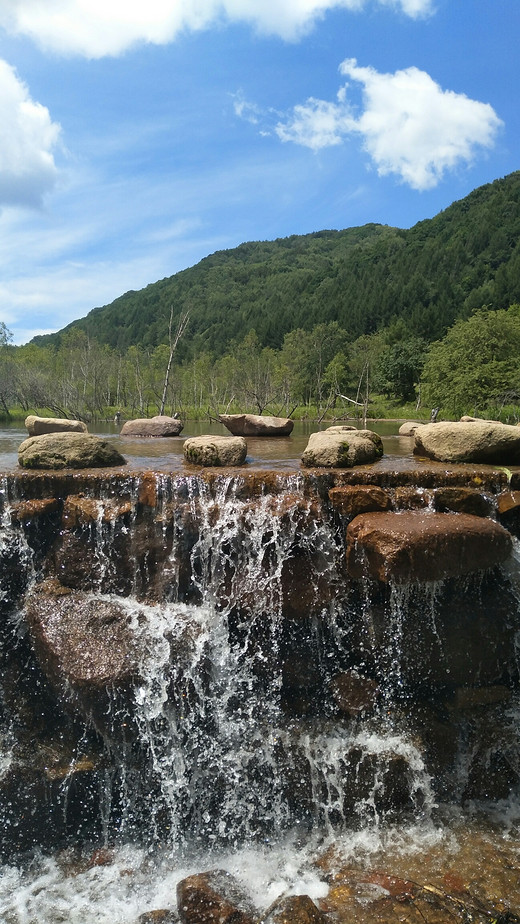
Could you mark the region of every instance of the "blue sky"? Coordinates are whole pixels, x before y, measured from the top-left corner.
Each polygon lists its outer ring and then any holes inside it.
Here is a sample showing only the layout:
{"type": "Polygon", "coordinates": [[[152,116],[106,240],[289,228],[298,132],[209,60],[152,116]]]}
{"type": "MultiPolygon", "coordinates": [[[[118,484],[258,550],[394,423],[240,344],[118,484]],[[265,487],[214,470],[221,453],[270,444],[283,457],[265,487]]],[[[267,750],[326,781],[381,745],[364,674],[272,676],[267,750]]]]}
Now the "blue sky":
{"type": "Polygon", "coordinates": [[[520,0],[146,0],[2,0],[0,15],[0,318],[22,344],[38,333],[51,332],[124,293],[191,266],[210,253],[249,241],[378,222],[405,227],[432,216],[476,187],[520,168],[519,70],[520,0]]]}

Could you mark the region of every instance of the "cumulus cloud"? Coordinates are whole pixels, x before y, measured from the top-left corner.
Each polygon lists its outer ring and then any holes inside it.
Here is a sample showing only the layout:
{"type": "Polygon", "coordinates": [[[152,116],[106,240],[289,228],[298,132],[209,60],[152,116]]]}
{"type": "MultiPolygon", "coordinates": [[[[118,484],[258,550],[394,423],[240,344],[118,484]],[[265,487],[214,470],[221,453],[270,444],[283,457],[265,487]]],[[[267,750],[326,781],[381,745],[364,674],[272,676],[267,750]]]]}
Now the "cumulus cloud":
{"type": "Polygon", "coordinates": [[[167,44],[184,30],[200,30],[219,22],[248,22],[261,33],[279,36],[287,40],[294,40],[309,31],[317,20],[333,9],[359,11],[369,6],[391,7],[414,19],[431,13],[433,0],[196,0],[150,0],[146,3],[129,3],[124,0],[22,0],[2,0],[0,11],[0,25],[14,33],[28,36],[43,47],[64,54],[78,54],[93,58],[120,54],[137,42],[167,44]]]}
{"type": "Polygon", "coordinates": [[[0,122],[2,129],[0,140],[0,204],[41,208],[43,196],[55,186],[58,173],[53,154],[60,132],[60,126],[52,121],[47,108],[31,99],[27,86],[19,79],[14,69],[4,61],[0,60],[0,122]]]}
{"type": "Polygon", "coordinates": [[[466,95],[444,90],[425,72],[412,67],[391,74],[381,73],[370,67],[359,67],[355,59],[347,59],[340,65],[340,72],[361,86],[362,103],[360,114],[355,115],[348,97],[350,87],[348,83],[339,90],[335,103],[310,98],[303,104],[295,106],[289,117],[276,125],[275,132],[282,141],[290,141],[304,145],[314,150],[341,143],[354,136],[358,136],[380,175],[395,174],[414,189],[423,190],[435,187],[446,172],[473,160],[478,149],[491,147],[502,124],[491,105],[470,99],[466,95]]]}

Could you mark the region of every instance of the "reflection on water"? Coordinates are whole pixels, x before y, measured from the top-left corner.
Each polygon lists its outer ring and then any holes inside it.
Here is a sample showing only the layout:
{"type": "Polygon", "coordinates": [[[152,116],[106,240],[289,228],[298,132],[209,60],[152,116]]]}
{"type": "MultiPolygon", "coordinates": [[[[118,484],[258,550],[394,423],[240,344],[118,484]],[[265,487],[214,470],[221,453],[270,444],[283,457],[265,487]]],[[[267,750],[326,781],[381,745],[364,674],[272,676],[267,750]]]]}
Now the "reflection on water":
{"type": "MultiPolygon", "coordinates": [[[[111,422],[97,422],[90,425],[89,431],[112,441],[127,460],[131,469],[152,468],[158,470],[174,471],[183,467],[183,443],[186,438],[201,435],[229,435],[227,429],[220,423],[200,421],[187,421],[181,436],[172,438],[119,438],[120,427],[111,422]]],[[[290,437],[247,437],[248,453],[247,461],[250,465],[262,467],[267,463],[271,467],[288,469],[298,466],[310,433],[327,427],[330,423],[319,424],[309,421],[297,421],[290,437]]],[[[400,468],[406,459],[411,460],[412,439],[397,436],[401,421],[369,421],[366,426],[378,433],[383,439],[385,454],[384,461],[375,464],[386,467],[400,459],[400,468]]],[[[27,438],[27,430],[19,423],[11,425],[5,424],[0,428],[0,471],[10,471],[17,466],[17,453],[20,443],[27,438]]],[[[354,425],[354,421],[349,421],[349,425],[354,425]]]]}

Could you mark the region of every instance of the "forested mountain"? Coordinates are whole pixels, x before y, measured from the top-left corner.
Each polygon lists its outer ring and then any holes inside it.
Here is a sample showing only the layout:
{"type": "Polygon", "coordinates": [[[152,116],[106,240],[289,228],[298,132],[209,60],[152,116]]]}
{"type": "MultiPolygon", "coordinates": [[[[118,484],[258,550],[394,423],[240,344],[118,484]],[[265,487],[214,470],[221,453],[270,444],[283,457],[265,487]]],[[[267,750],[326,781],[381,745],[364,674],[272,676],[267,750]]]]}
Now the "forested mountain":
{"type": "MultiPolygon", "coordinates": [[[[499,309],[520,301],[520,171],[479,188],[434,217],[406,230],[375,224],[339,231],[324,231],[267,242],[252,242],[210,255],[195,266],[136,291],[129,291],[107,306],[95,309],[63,330],[80,329],[99,342],[122,352],[135,343],[149,349],[167,341],[171,306],[176,318],[190,310],[189,335],[181,342],[179,360],[185,360],[205,350],[217,358],[226,352],[232,339],[240,340],[253,328],[261,345],[280,349],[286,333],[299,327],[309,331],[319,323],[337,321],[351,339],[387,327],[398,318],[405,320],[408,333],[431,341],[443,336],[456,319],[466,317],[483,305],[499,309]]],[[[59,344],[62,333],[35,339],[41,345],[59,344]]]]}

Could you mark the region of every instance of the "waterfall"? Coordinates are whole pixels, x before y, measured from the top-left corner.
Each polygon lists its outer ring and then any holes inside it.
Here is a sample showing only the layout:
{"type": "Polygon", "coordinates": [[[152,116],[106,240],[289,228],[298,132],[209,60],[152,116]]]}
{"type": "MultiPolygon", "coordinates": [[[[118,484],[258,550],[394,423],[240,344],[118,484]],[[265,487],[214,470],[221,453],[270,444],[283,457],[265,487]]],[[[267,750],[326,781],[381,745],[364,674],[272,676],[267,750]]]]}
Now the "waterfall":
{"type": "Polygon", "coordinates": [[[300,887],[317,896],[327,891],[304,863],[280,859],[288,843],[302,852],[339,848],[362,855],[377,845],[436,841],[446,805],[502,806],[515,819],[520,773],[517,702],[519,618],[519,546],[504,567],[447,580],[401,583],[349,578],[345,555],[346,519],[334,512],[321,488],[297,475],[276,475],[267,484],[227,475],[211,478],[160,474],[87,489],[71,482],[63,496],[34,506],[0,486],[0,608],[3,613],[0,788],[4,858],[0,905],[9,924],[36,921],[36,894],[45,889],[49,910],[40,917],[44,924],[85,920],[130,922],[117,902],[102,909],[92,895],[114,886],[114,867],[133,870],[132,883],[121,885],[122,904],[159,901],[143,870],[150,855],[165,881],[176,881],[193,869],[194,857],[211,856],[233,871],[247,857],[273,882],[273,891],[300,887]],[[81,877],[82,896],[67,919],[63,865],[69,849],[81,877]],[[77,649],[78,625],[85,651],[109,650],[113,661],[90,674],[77,649]],[[39,844],[46,851],[30,876],[11,860],[39,844]],[[106,849],[110,861],[81,866],[78,850],[106,849]],[[16,816],[27,811],[32,798],[37,803],[21,837],[16,816]],[[23,909],[18,913],[7,895],[15,887],[23,909]],[[15,780],[23,764],[23,792],[15,780]]]}

